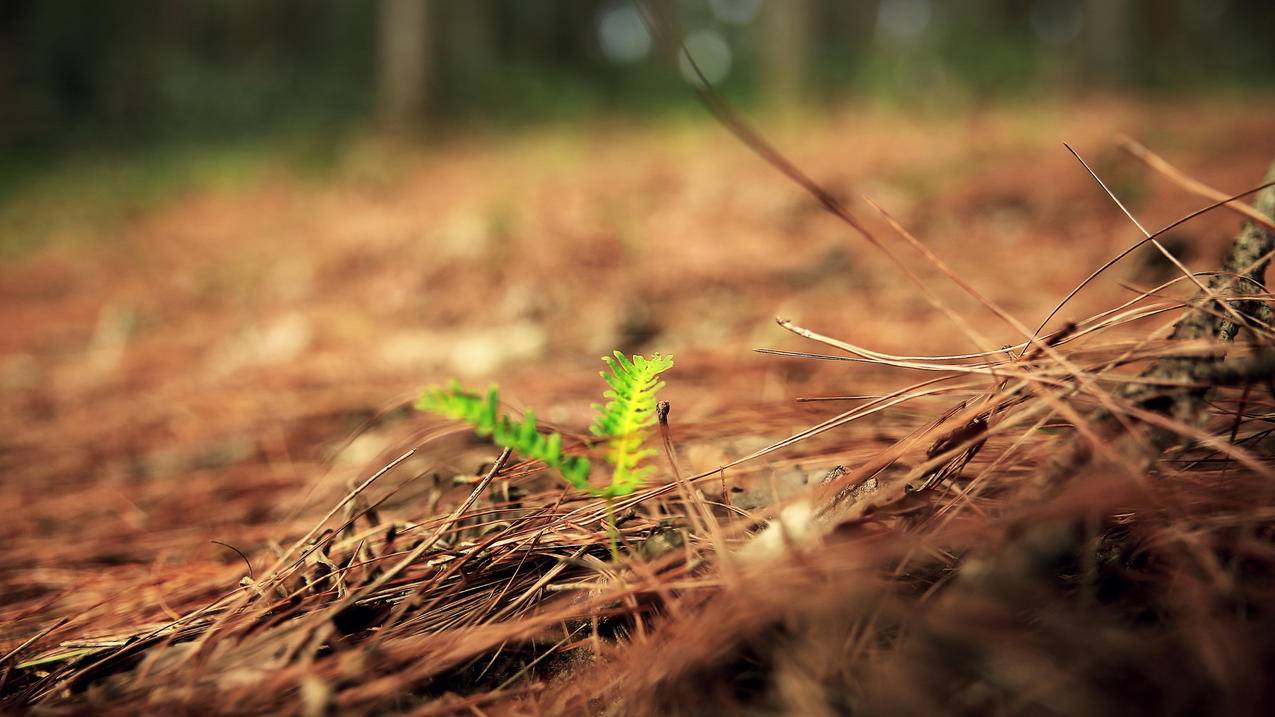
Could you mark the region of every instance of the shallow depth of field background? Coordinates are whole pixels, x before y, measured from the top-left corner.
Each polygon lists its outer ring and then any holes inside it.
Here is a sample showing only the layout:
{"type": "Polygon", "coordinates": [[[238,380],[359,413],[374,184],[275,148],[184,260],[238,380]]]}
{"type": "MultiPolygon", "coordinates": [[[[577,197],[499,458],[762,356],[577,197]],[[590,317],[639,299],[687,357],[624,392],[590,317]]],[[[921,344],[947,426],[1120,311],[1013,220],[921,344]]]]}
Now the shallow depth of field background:
{"type": "MultiPolygon", "coordinates": [[[[0,9],[0,241],[7,257],[59,237],[115,234],[118,220],[198,189],[258,187],[264,174],[327,184],[370,175],[388,182],[457,141],[483,142],[553,129],[575,139],[598,136],[599,125],[655,127],[667,138],[676,128],[701,127],[706,117],[683,82],[693,74],[676,49],[682,41],[721,93],[750,110],[795,111],[808,123],[887,112],[893,118],[953,123],[997,107],[1027,113],[1043,104],[1101,95],[1145,103],[1189,99],[1230,104],[1269,96],[1275,52],[1269,41],[1275,9],[1260,0],[788,0],[656,0],[645,5],[664,30],[652,38],[629,0],[546,0],[535,2],[395,2],[131,0],[106,6],[94,2],[11,0],[0,9]],[[402,146],[372,156],[364,143],[387,132],[424,154],[401,166],[402,146]]],[[[1074,104],[1055,114],[1087,114],[1074,104]]]]}

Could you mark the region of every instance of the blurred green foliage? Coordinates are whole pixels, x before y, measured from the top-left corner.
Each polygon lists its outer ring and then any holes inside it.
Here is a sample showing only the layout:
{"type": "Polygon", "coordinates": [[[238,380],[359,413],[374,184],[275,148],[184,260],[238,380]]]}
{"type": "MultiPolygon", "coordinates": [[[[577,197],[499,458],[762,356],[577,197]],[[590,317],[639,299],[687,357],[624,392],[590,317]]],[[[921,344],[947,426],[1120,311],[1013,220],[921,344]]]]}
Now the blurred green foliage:
{"type": "MultiPolygon", "coordinates": [[[[629,0],[417,0],[428,4],[419,36],[429,68],[422,80],[425,112],[410,125],[434,140],[454,131],[505,130],[537,122],[571,122],[600,115],[645,116],[699,112],[676,62],[676,41],[693,32],[711,32],[729,47],[731,61],[718,90],[735,102],[756,106],[777,98],[814,104],[870,101],[953,113],[985,99],[1114,90],[1156,93],[1269,90],[1275,61],[1275,1],[1257,0],[642,0],[663,25],[639,56],[619,60],[603,40],[603,20],[634,12],[629,0]]],[[[377,125],[385,93],[387,9],[410,0],[3,0],[0,4],[0,251],[37,242],[49,232],[46,204],[117,216],[191,186],[251,179],[273,164],[308,173],[335,166],[345,140],[377,125]]]]}
{"type": "MultiPolygon", "coordinates": [[[[0,13],[0,147],[40,152],[90,145],[240,137],[299,127],[317,131],[366,121],[376,108],[379,2],[321,0],[5,0],[0,13]]],[[[924,93],[938,85],[976,96],[1090,87],[1114,79],[1127,86],[1172,88],[1243,84],[1271,85],[1275,59],[1275,4],[1265,0],[1105,0],[1128,15],[1119,33],[1121,67],[1086,75],[1087,8],[1103,5],[1093,0],[812,0],[789,3],[767,0],[782,12],[801,12],[807,29],[798,47],[813,99],[924,93]],[[916,36],[889,31],[910,13],[922,15],[916,36]],[[1072,13],[1078,18],[1073,38],[1066,27],[1072,13]]],[[[629,0],[465,0],[420,0],[429,4],[429,109],[437,124],[482,120],[498,127],[546,119],[570,119],[601,112],[659,112],[690,100],[667,53],[655,51],[632,63],[610,61],[599,38],[600,19],[629,0]]],[[[769,41],[766,7],[745,22],[724,21],[719,7],[758,5],[754,0],[647,0],[647,5],[672,7],[670,36],[706,28],[723,36],[735,55],[723,89],[741,99],[765,98],[761,47],[769,41]]]]}

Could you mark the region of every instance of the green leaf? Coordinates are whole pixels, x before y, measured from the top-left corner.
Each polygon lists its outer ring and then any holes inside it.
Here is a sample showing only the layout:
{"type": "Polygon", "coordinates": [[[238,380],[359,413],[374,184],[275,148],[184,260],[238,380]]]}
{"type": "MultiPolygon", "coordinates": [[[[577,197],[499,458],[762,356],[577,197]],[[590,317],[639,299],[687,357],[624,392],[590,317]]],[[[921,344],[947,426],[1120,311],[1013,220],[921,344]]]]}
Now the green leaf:
{"type": "Polygon", "coordinates": [[[611,482],[601,493],[606,496],[620,496],[629,494],[638,488],[655,469],[640,464],[655,452],[643,447],[656,417],[657,393],[666,384],[659,380],[659,375],[673,366],[673,357],[656,354],[649,358],[639,355],[628,357],[616,350],[611,357],[602,357],[609,370],[600,373],[610,388],[602,394],[609,401],[604,405],[595,405],[598,415],[590,429],[594,435],[608,439],[607,461],[614,467],[611,482]]]}
{"type": "Polygon", "coordinates": [[[519,423],[515,423],[507,416],[500,415],[499,389],[492,385],[484,395],[464,390],[454,379],[445,388],[431,387],[422,392],[415,404],[417,409],[470,424],[478,435],[491,437],[495,444],[512,449],[526,458],[541,461],[561,474],[567,482],[583,490],[588,490],[589,462],[586,457],[563,457],[561,446],[562,438],[557,432],[545,437],[539,433],[534,412],[528,411],[519,423]]]}

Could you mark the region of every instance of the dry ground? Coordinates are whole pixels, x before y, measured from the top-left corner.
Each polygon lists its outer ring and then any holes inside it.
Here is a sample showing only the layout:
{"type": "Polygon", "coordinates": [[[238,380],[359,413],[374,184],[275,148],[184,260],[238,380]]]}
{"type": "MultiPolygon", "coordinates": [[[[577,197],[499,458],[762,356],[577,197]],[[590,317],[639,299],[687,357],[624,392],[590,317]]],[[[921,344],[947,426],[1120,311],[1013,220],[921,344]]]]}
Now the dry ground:
{"type": "MultiPolygon", "coordinates": [[[[613,349],[675,354],[666,392],[686,469],[704,471],[844,409],[843,404],[793,403],[798,396],[875,394],[910,384],[912,375],[879,367],[780,359],[751,352],[757,346],[817,350],[774,325],[777,314],[862,346],[903,354],[960,353],[970,345],[885,259],[717,127],[594,128],[462,141],[438,150],[405,150],[371,142],[354,149],[338,179],[318,185],[277,175],[250,187],[188,195],[142,215],[90,245],[53,246],[0,267],[0,454],[0,656],[66,618],[19,655],[27,660],[84,637],[111,635],[183,615],[234,588],[247,569],[231,544],[264,570],[274,545],[297,540],[350,488],[437,424],[400,407],[424,385],[455,375],[475,386],[498,380],[506,398],[570,430],[583,430],[599,390],[597,357],[613,349]]],[[[1082,277],[1140,236],[1060,144],[1075,146],[1150,228],[1204,205],[1115,150],[1113,135],[1127,131],[1203,181],[1232,192],[1256,185],[1275,153],[1275,105],[1256,103],[1139,104],[1090,101],[920,119],[848,108],[833,117],[783,125],[768,133],[791,157],[888,236],[860,195],[872,196],[988,297],[1033,327],[1082,277]]],[[[751,475],[767,487],[793,469],[811,475],[854,462],[941,414],[941,402],[906,407],[793,451],[760,458],[751,475]]],[[[1120,281],[1149,287],[1172,275],[1141,252],[1070,303],[1060,319],[1084,317],[1134,296],[1120,281]]],[[[1237,227],[1235,216],[1215,211],[1175,231],[1171,245],[1194,270],[1212,270],[1237,227]]],[[[987,336],[1007,345],[1019,338],[892,238],[943,299],[987,336]]],[[[467,491],[411,486],[382,506],[383,520],[419,520],[444,512],[467,491]]],[[[423,451],[401,475],[471,473],[484,454],[448,444],[423,451]]],[[[359,708],[396,709],[391,702],[354,703],[359,708]]]]}

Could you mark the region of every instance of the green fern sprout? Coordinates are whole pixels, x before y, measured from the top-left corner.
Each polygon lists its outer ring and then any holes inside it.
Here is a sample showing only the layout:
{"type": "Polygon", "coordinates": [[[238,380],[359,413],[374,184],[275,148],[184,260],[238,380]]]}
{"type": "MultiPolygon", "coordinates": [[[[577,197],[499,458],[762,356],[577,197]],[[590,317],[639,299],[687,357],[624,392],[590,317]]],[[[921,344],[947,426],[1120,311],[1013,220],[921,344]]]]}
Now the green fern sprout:
{"type": "Polygon", "coordinates": [[[656,354],[649,358],[639,355],[628,357],[616,350],[611,357],[602,357],[609,370],[599,372],[610,388],[602,394],[607,403],[593,405],[598,414],[590,429],[594,435],[607,441],[606,459],[613,467],[611,481],[605,486],[594,486],[589,481],[591,465],[585,456],[563,456],[561,435],[557,433],[540,434],[533,411],[527,411],[519,423],[501,414],[498,388],[492,385],[484,395],[466,390],[454,379],[445,386],[426,389],[415,403],[417,409],[468,423],[478,435],[491,438],[498,445],[512,449],[527,458],[538,460],[558,471],[570,485],[606,501],[612,555],[618,562],[618,532],[615,525],[613,502],[616,497],[632,494],[655,469],[643,462],[656,452],[645,445],[656,418],[657,393],[666,385],[658,377],[673,366],[673,357],[656,354]]]}
{"type": "Polygon", "coordinates": [[[559,472],[568,483],[583,490],[589,490],[590,461],[583,456],[565,457],[561,451],[562,436],[557,433],[543,434],[538,431],[535,413],[527,410],[519,424],[499,413],[499,393],[495,386],[490,387],[484,396],[464,390],[454,379],[444,388],[433,388],[425,390],[414,406],[419,410],[441,415],[470,424],[479,436],[490,436],[497,445],[509,448],[528,458],[541,461],[559,472]]]}
{"type": "Polygon", "coordinates": [[[610,399],[605,405],[593,404],[599,414],[591,428],[592,434],[608,440],[607,460],[613,465],[612,480],[602,493],[603,497],[615,497],[631,494],[654,471],[654,467],[641,465],[645,459],[655,454],[655,450],[645,447],[649,431],[656,421],[657,393],[666,384],[659,380],[659,375],[673,366],[672,357],[655,354],[649,359],[639,355],[628,358],[616,350],[613,357],[602,358],[610,370],[599,373],[611,388],[604,393],[604,398],[610,399]]]}

